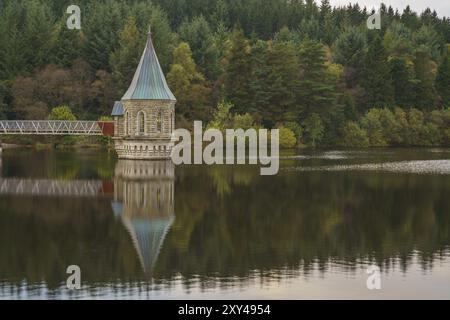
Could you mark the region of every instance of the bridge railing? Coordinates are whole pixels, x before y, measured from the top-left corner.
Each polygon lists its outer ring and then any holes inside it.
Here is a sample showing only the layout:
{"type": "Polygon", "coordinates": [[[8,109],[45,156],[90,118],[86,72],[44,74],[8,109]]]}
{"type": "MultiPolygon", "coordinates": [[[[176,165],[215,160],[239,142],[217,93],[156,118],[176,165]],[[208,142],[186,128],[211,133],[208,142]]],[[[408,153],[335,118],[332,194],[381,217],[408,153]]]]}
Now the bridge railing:
{"type": "Polygon", "coordinates": [[[82,197],[97,196],[113,196],[114,185],[111,181],[93,180],[76,180],[66,181],[62,180],[40,179],[0,178],[0,195],[14,195],[47,196],[77,196],[82,197]]]}
{"type": "Polygon", "coordinates": [[[51,120],[4,120],[0,122],[0,135],[22,134],[25,135],[103,135],[106,128],[112,124],[110,122],[94,121],[73,121],[51,120]]]}

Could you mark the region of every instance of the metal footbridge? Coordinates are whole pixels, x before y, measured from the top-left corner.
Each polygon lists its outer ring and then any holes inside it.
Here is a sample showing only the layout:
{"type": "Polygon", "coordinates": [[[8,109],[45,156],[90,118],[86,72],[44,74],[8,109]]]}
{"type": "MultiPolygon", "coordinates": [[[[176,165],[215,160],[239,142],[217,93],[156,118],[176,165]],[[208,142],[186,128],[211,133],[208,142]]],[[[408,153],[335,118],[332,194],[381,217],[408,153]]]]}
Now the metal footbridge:
{"type": "Polygon", "coordinates": [[[113,135],[113,122],[105,121],[73,121],[51,120],[2,120],[0,123],[0,135],[83,135],[90,136],[113,135]]]}

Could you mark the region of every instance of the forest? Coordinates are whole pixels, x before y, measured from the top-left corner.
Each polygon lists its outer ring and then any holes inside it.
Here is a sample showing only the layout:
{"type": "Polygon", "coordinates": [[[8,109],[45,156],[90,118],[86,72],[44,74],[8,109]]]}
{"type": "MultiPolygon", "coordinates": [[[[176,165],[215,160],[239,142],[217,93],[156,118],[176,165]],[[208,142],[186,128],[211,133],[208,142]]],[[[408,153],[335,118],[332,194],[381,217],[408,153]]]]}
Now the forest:
{"type": "Polygon", "coordinates": [[[114,101],[120,99],[130,83],[143,50],[149,26],[158,56],[169,85],[177,99],[177,126],[190,128],[195,120],[200,120],[212,127],[225,128],[235,127],[246,128],[253,127],[280,128],[281,147],[308,146],[336,146],[357,147],[380,146],[450,146],[450,18],[439,16],[432,8],[418,13],[408,6],[401,12],[385,5],[381,6],[381,30],[368,30],[366,22],[373,8],[362,8],[357,4],[333,8],[328,1],[298,0],[78,0],[76,4],[81,8],[81,30],[68,30],[66,8],[75,1],[61,0],[0,0],[0,119],[47,119],[56,107],[67,106],[77,119],[97,119],[110,114],[114,101]]]}

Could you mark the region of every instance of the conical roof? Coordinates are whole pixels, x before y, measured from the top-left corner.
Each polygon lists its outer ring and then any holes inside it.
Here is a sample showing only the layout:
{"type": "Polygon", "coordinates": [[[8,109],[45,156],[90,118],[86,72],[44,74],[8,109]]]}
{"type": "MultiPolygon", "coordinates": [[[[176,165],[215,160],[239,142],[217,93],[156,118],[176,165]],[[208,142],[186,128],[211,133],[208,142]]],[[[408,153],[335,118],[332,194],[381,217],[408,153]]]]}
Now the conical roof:
{"type": "Polygon", "coordinates": [[[149,31],[146,45],[138,66],[130,86],[121,100],[165,100],[176,101],[175,97],[167,85],[166,80],[159,63],[152,41],[150,31],[149,31]]]}

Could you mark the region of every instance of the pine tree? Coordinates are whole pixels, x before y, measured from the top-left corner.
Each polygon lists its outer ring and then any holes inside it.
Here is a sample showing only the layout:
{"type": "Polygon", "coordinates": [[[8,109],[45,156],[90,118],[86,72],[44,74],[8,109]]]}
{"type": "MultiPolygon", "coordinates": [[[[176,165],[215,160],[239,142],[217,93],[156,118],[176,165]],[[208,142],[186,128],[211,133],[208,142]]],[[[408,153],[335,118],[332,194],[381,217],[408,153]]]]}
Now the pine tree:
{"type": "Polygon", "coordinates": [[[324,126],[321,118],[318,114],[314,113],[313,113],[305,119],[304,123],[303,123],[306,135],[306,138],[309,144],[314,147],[321,142],[322,139],[324,134],[324,126]]]}
{"type": "Polygon", "coordinates": [[[67,28],[65,18],[55,25],[56,41],[54,51],[54,61],[58,66],[63,67],[70,67],[76,58],[80,57],[81,53],[82,45],[82,35],[80,31],[75,29],[71,30],[67,28]]]}
{"type": "Polygon", "coordinates": [[[438,94],[436,90],[435,81],[435,74],[437,67],[436,63],[430,58],[429,52],[420,50],[417,50],[414,61],[416,78],[417,78],[415,88],[416,99],[415,100],[415,106],[422,110],[430,110],[437,106],[438,102],[438,94]]]}
{"type": "Polygon", "coordinates": [[[438,61],[440,57],[440,52],[441,42],[437,33],[433,27],[427,25],[423,25],[413,36],[414,47],[415,47],[417,51],[426,52],[434,61],[438,61]]]}
{"type": "Polygon", "coordinates": [[[250,86],[250,89],[253,94],[253,100],[250,108],[246,108],[248,112],[254,113],[258,112],[263,121],[270,120],[271,116],[269,111],[271,100],[271,87],[272,81],[269,77],[270,70],[271,68],[269,56],[269,48],[267,42],[260,40],[252,46],[252,55],[251,60],[252,70],[250,86]]]}
{"type": "Polygon", "coordinates": [[[323,45],[317,42],[306,40],[301,45],[299,50],[300,72],[300,79],[298,93],[298,102],[301,108],[302,108],[301,113],[302,118],[307,118],[311,113],[316,113],[320,115],[324,115],[334,103],[336,97],[335,88],[329,77],[325,63],[326,59],[323,45]]]}
{"type": "Polygon", "coordinates": [[[25,20],[23,32],[24,41],[27,44],[24,48],[24,56],[27,62],[26,69],[31,72],[36,68],[40,68],[52,60],[54,39],[53,34],[53,26],[54,20],[49,7],[47,4],[36,0],[24,2],[25,10],[25,20]]]}
{"type": "Polygon", "coordinates": [[[393,106],[393,88],[389,66],[387,63],[387,58],[381,38],[378,33],[375,32],[371,34],[372,38],[369,44],[367,55],[365,61],[363,79],[362,83],[365,90],[365,94],[367,109],[374,107],[389,107],[393,106]]]}
{"type": "Polygon", "coordinates": [[[298,59],[296,55],[294,46],[288,42],[275,42],[277,43],[259,41],[252,49],[252,64],[251,91],[253,95],[253,107],[250,111],[257,112],[262,119],[263,123],[268,127],[273,127],[279,122],[290,121],[295,120],[296,93],[298,88],[298,59]]]}
{"type": "Polygon", "coordinates": [[[89,8],[90,14],[83,21],[83,31],[85,34],[85,38],[83,50],[84,54],[84,59],[90,63],[95,68],[110,71],[111,69],[109,64],[111,53],[118,48],[118,35],[123,25],[120,5],[116,2],[101,3],[99,2],[94,2],[89,8]]]}
{"type": "Polygon", "coordinates": [[[145,42],[145,36],[150,24],[151,28],[153,43],[158,56],[158,59],[163,71],[167,74],[171,63],[173,51],[178,42],[175,35],[172,31],[167,15],[158,7],[148,2],[137,2],[131,9],[130,14],[136,18],[137,24],[139,30],[145,30],[145,35],[142,31],[142,41],[145,42]]]}
{"type": "Polygon", "coordinates": [[[188,44],[182,41],[175,49],[173,55],[173,63],[167,76],[167,81],[178,101],[177,103],[179,110],[186,118],[191,120],[202,119],[206,119],[210,116],[208,107],[209,103],[209,89],[206,85],[205,78],[201,73],[197,71],[197,67],[193,59],[191,50],[188,44]]]}
{"type": "Polygon", "coordinates": [[[340,35],[335,42],[333,48],[333,58],[334,62],[341,64],[345,67],[346,83],[348,87],[354,87],[359,82],[363,68],[363,64],[365,56],[367,45],[365,34],[355,28],[349,28],[340,35]]]}
{"type": "Polygon", "coordinates": [[[405,26],[401,22],[394,21],[389,27],[386,32],[384,36],[383,43],[386,49],[388,55],[395,56],[410,56],[413,50],[412,37],[411,31],[405,26]]]}
{"type": "Polygon", "coordinates": [[[111,54],[110,63],[112,70],[113,79],[116,81],[117,87],[121,92],[125,91],[127,87],[130,83],[139,62],[139,59],[143,48],[142,41],[140,41],[140,36],[136,24],[136,19],[131,15],[127,20],[124,27],[119,36],[119,48],[111,54]]]}
{"type": "Polygon", "coordinates": [[[19,3],[14,1],[5,6],[0,13],[0,39],[0,80],[11,80],[20,73],[26,69],[27,63],[24,55],[27,44],[19,27],[21,20],[20,18],[23,14],[23,9],[19,3]]]}
{"type": "Polygon", "coordinates": [[[450,47],[448,47],[445,52],[440,65],[439,66],[436,79],[436,86],[442,102],[443,106],[450,107],[450,47]]]}
{"type": "Polygon", "coordinates": [[[0,119],[6,119],[9,112],[10,111],[6,100],[8,92],[7,89],[6,85],[2,82],[0,82],[0,119]]]}
{"type": "Polygon", "coordinates": [[[219,68],[219,60],[218,51],[215,45],[212,32],[206,19],[201,15],[190,22],[184,22],[180,27],[179,31],[180,37],[183,41],[187,42],[192,49],[192,54],[195,62],[208,77],[209,78],[214,78],[217,76],[219,68]]]}
{"type": "Polygon", "coordinates": [[[414,75],[413,63],[408,58],[395,56],[389,60],[390,74],[392,80],[393,88],[393,95],[395,103],[395,106],[402,107],[410,107],[414,105],[415,95],[415,89],[414,84],[416,83],[414,75]]]}
{"type": "Polygon", "coordinates": [[[320,37],[327,45],[331,45],[336,36],[338,29],[332,19],[333,14],[332,13],[332,9],[329,0],[322,0],[320,8],[320,16],[319,20],[320,24],[320,37]]]}
{"type": "Polygon", "coordinates": [[[230,26],[229,21],[229,7],[226,0],[216,0],[216,5],[214,11],[211,16],[212,25],[216,27],[217,28],[221,25],[230,26]]]}
{"type": "Polygon", "coordinates": [[[251,65],[251,48],[241,29],[236,29],[231,36],[230,47],[226,57],[227,63],[224,84],[227,99],[234,105],[233,111],[240,113],[246,112],[244,111],[252,105],[252,95],[250,89],[251,65]]]}
{"type": "Polygon", "coordinates": [[[418,18],[416,13],[412,11],[409,5],[407,5],[403,12],[401,16],[401,22],[407,26],[409,28],[413,30],[415,30],[420,26],[420,22],[418,18]]]}
{"type": "MultiPolygon", "coordinates": [[[[0,47],[0,79],[12,79],[27,68],[26,61],[23,48],[26,46],[21,36],[19,31],[15,25],[13,25],[9,29],[8,33],[0,32],[0,43],[3,43],[0,47]]],[[[0,28],[1,30],[5,24],[4,21],[0,20],[0,28]]]]}
{"type": "Polygon", "coordinates": [[[319,20],[313,17],[309,17],[302,20],[298,29],[299,38],[302,40],[306,39],[310,39],[318,41],[321,37],[321,27],[319,23],[319,20]]]}

